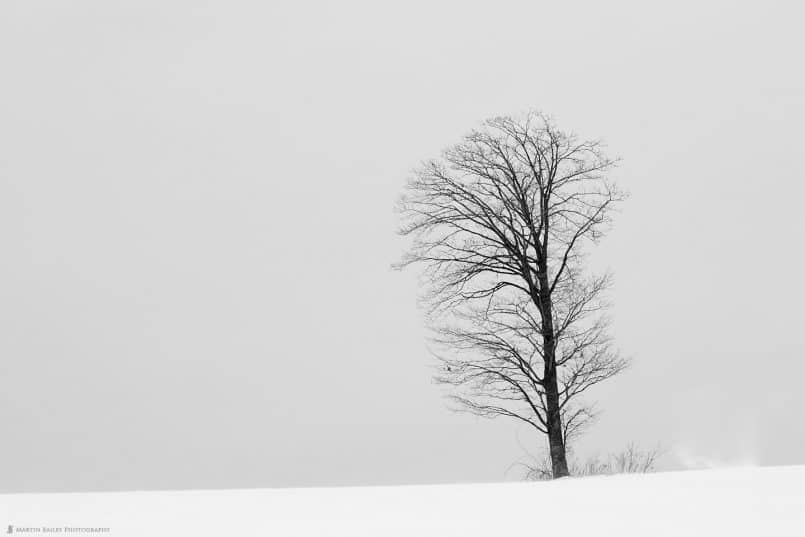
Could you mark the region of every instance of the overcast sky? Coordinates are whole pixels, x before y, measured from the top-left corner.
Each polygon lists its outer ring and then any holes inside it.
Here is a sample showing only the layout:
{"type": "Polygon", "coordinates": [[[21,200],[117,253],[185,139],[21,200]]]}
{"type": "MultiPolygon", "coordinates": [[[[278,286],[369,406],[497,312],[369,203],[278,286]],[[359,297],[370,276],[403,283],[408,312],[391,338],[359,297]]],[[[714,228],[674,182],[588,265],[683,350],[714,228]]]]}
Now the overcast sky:
{"type": "Polygon", "coordinates": [[[798,2],[449,2],[37,1],[8,1],[0,4],[0,483],[0,492],[416,483],[518,479],[523,471],[509,465],[541,449],[543,440],[516,424],[448,412],[438,386],[432,385],[414,274],[389,270],[405,245],[395,234],[394,202],[412,167],[451,144],[485,117],[537,108],[553,115],[560,127],[607,141],[610,154],[624,159],[615,177],[632,195],[593,262],[615,271],[615,337],[634,367],[592,393],[604,415],[579,446],[586,453],[606,453],[632,441],[665,447],[664,469],[730,464],[805,464],[803,297],[803,126],[805,122],[802,15],[798,2]]]}

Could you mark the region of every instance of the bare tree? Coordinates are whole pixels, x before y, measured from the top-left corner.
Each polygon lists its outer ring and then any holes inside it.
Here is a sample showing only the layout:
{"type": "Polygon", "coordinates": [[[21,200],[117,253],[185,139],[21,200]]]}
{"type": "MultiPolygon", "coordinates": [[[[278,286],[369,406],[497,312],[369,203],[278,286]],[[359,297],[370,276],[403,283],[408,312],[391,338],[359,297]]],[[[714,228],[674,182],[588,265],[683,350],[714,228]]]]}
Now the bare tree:
{"type": "Polygon", "coordinates": [[[410,179],[398,205],[403,219],[401,234],[412,238],[411,247],[398,266],[420,265],[426,288],[424,296],[441,364],[436,380],[456,387],[453,398],[462,409],[484,416],[506,416],[520,420],[547,436],[554,477],[569,476],[565,444],[570,436],[581,431],[594,413],[577,398],[588,388],[620,372],[626,364],[608,338],[604,295],[611,277],[585,274],[585,250],[608,229],[613,209],[625,197],[606,176],[615,163],[604,155],[600,142],[579,140],[575,135],[558,130],[548,117],[534,111],[521,117],[500,117],[488,120],[436,159],[424,163],[410,179]]]}

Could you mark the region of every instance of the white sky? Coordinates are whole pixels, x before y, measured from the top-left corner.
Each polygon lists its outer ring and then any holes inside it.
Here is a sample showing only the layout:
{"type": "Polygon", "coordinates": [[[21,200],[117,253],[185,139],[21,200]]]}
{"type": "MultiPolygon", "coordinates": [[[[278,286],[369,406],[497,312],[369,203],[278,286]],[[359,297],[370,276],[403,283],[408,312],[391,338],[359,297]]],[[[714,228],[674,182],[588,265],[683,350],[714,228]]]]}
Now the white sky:
{"type": "Polygon", "coordinates": [[[409,2],[386,6],[378,2],[11,1],[0,4],[0,428],[0,491],[373,484],[514,479],[520,471],[506,468],[542,442],[514,423],[485,421],[449,412],[430,379],[414,275],[388,269],[404,247],[395,233],[394,201],[410,169],[452,143],[484,117],[537,107],[553,115],[561,127],[606,140],[613,155],[624,157],[616,178],[633,194],[594,261],[616,273],[616,337],[634,368],[594,393],[605,415],[581,446],[588,453],[617,449],[629,441],[667,447],[666,467],[737,463],[802,464],[805,352],[801,331],[803,166],[800,148],[805,120],[805,71],[801,69],[803,8],[796,2],[680,2],[654,7],[645,2],[409,2]]]}

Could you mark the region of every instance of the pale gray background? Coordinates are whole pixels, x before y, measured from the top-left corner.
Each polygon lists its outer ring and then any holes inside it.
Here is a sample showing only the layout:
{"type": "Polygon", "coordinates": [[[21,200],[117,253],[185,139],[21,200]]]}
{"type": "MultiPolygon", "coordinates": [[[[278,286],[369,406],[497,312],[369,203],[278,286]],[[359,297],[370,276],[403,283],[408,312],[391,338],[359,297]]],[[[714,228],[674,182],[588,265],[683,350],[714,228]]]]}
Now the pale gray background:
{"type": "Polygon", "coordinates": [[[631,441],[668,448],[663,468],[805,463],[803,328],[802,222],[805,91],[803,12],[799,2],[458,2],[7,1],[0,8],[0,491],[386,484],[517,479],[521,470],[508,467],[542,442],[515,424],[451,414],[430,379],[414,275],[389,270],[404,245],[395,235],[393,203],[411,167],[445,147],[485,117],[537,107],[554,115],[560,126],[607,140],[612,154],[625,158],[617,176],[633,195],[594,262],[616,271],[616,337],[635,367],[594,394],[605,414],[583,443],[584,453],[604,453],[631,441]]]}

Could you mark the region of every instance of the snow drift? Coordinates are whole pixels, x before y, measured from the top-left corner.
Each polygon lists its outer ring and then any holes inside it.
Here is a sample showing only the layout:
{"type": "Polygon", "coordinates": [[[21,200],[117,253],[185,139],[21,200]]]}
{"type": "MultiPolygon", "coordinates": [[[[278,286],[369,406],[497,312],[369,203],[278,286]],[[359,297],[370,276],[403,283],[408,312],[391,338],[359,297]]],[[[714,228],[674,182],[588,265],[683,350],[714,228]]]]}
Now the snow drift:
{"type": "Polygon", "coordinates": [[[177,491],[0,495],[0,534],[6,533],[129,536],[237,536],[241,535],[387,537],[453,536],[460,537],[507,535],[618,536],[805,536],[805,466],[744,468],[566,479],[552,482],[376,487],[177,491]]]}

